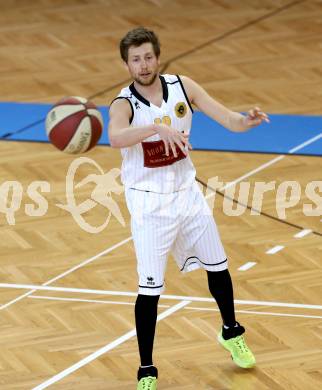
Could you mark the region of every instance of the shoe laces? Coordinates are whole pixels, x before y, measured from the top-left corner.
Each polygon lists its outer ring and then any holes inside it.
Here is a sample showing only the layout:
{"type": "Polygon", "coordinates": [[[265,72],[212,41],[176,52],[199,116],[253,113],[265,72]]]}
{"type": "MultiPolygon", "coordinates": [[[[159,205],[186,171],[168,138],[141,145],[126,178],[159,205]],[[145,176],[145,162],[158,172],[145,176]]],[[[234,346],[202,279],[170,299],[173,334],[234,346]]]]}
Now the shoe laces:
{"type": "Polygon", "coordinates": [[[248,347],[247,346],[243,336],[242,335],[235,337],[235,344],[239,349],[241,353],[248,353],[249,351],[248,347]]]}
{"type": "Polygon", "coordinates": [[[142,388],[145,390],[151,390],[152,388],[153,383],[155,379],[155,377],[148,376],[148,377],[143,378],[142,388]]]}

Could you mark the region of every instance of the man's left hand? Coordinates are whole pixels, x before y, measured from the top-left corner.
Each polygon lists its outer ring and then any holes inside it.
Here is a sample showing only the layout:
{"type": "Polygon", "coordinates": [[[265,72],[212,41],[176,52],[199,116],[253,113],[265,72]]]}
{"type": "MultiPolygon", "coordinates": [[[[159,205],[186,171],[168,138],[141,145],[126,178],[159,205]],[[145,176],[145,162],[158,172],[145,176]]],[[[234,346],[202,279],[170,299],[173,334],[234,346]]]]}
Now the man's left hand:
{"type": "Polygon", "coordinates": [[[256,107],[248,111],[247,115],[245,118],[246,126],[250,128],[253,127],[260,125],[263,121],[264,121],[268,123],[270,122],[268,115],[262,111],[259,107],[256,107]]]}

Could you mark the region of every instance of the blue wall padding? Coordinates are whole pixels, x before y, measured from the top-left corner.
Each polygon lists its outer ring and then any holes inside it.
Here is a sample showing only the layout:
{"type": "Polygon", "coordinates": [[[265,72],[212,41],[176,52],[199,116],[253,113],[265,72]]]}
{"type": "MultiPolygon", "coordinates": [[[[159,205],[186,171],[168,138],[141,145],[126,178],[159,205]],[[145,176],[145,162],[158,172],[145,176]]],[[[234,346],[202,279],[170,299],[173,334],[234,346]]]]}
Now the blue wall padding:
{"type": "MultiPolygon", "coordinates": [[[[293,115],[270,114],[271,124],[265,123],[245,133],[235,133],[227,130],[200,112],[195,112],[193,119],[193,128],[191,138],[191,143],[194,149],[248,152],[275,153],[288,153],[293,148],[322,133],[322,116],[293,115]]],[[[2,102],[0,106],[0,139],[28,141],[48,142],[44,125],[44,120],[52,105],[48,104],[24,103],[13,103],[2,102]]],[[[322,138],[295,152],[301,154],[322,155],[322,138]]],[[[108,144],[107,130],[108,116],[108,108],[103,106],[99,108],[104,120],[104,130],[99,144],[108,144]]]]}
{"type": "MultiPolygon", "coordinates": [[[[285,115],[271,114],[270,117],[271,122],[269,124],[265,123],[244,133],[236,133],[228,131],[217,123],[207,117],[203,113],[197,112],[194,115],[193,130],[191,140],[192,145],[197,149],[214,150],[222,150],[258,152],[277,153],[287,153],[293,148],[321,133],[322,133],[322,116],[285,115]]],[[[295,153],[316,154],[322,154],[321,144],[317,141],[313,143],[295,153]]]]}

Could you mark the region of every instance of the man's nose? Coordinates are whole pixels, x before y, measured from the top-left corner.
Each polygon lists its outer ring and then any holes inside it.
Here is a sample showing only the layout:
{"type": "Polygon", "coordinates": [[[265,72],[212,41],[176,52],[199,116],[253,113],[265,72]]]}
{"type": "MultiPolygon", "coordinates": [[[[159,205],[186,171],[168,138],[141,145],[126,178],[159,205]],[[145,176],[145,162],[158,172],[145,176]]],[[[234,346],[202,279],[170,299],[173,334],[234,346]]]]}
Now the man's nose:
{"type": "Polygon", "coordinates": [[[146,69],[147,68],[147,64],[145,60],[142,60],[141,65],[142,69],[146,69]]]}

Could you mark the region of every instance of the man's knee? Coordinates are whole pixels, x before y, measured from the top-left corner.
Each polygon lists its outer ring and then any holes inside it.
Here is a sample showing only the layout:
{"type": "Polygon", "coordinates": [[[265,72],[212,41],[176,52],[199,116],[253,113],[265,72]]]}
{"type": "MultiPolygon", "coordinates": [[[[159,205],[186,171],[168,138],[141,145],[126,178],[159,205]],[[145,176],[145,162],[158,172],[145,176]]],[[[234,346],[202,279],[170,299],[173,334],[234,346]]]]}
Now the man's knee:
{"type": "Polygon", "coordinates": [[[158,304],[158,303],[160,296],[161,295],[148,295],[138,294],[136,301],[136,306],[139,306],[152,307],[158,304]]]}

